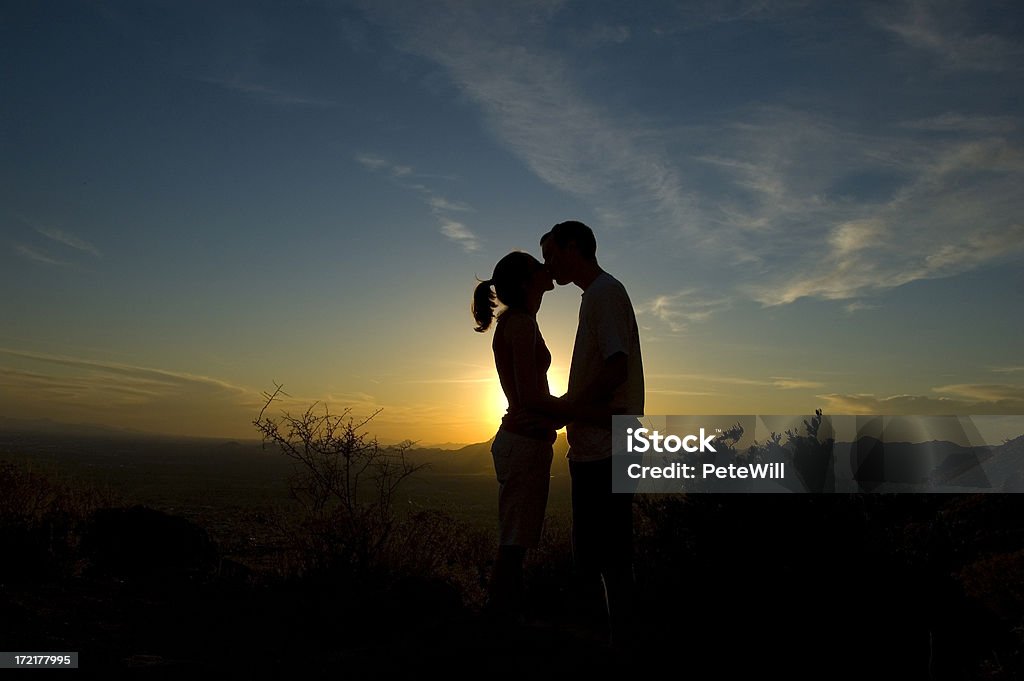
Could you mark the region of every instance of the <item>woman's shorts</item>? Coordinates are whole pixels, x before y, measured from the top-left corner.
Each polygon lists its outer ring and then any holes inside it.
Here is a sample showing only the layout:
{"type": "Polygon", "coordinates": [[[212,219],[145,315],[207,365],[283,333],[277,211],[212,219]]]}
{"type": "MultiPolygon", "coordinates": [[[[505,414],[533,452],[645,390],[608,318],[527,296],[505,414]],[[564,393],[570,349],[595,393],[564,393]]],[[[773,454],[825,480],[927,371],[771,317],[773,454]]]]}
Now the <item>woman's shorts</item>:
{"type": "Polygon", "coordinates": [[[553,445],[499,428],[491,448],[499,489],[499,536],[501,545],[512,545],[533,548],[539,543],[549,491],[551,465],[553,457],[553,445]]]}

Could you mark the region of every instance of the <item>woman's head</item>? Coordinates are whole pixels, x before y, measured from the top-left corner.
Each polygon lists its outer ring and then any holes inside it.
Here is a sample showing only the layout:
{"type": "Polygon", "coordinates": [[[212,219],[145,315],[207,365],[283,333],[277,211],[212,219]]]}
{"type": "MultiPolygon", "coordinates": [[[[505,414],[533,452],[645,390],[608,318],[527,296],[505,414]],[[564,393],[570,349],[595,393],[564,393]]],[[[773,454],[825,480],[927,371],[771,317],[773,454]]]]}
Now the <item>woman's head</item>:
{"type": "Polygon", "coordinates": [[[477,324],[476,331],[481,332],[488,330],[495,316],[494,311],[499,302],[507,308],[529,311],[532,300],[537,305],[543,293],[553,288],[552,281],[543,264],[527,253],[516,251],[503,257],[496,265],[491,279],[479,282],[474,293],[472,312],[477,324]]]}

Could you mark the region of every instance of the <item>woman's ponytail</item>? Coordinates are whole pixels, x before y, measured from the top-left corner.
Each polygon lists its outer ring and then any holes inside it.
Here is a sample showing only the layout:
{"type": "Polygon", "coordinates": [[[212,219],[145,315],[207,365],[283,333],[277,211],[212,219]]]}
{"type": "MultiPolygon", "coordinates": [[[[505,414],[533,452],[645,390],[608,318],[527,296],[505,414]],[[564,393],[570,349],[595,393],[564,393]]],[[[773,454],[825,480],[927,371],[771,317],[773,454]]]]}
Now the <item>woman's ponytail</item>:
{"type": "Polygon", "coordinates": [[[481,332],[485,332],[491,324],[494,318],[494,310],[497,306],[494,292],[492,289],[493,280],[488,280],[479,282],[474,291],[472,307],[472,314],[477,323],[474,331],[481,332]]]}
{"type": "Polygon", "coordinates": [[[539,269],[543,267],[534,257],[527,253],[519,251],[513,251],[502,258],[495,266],[491,280],[479,281],[474,293],[472,309],[473,316],[477,323],[476,331],[483,332],[489,328],[495,317],[495,309],[501,304],[504,308],[526,310],[528,288],[531,276],[539,269]]]}

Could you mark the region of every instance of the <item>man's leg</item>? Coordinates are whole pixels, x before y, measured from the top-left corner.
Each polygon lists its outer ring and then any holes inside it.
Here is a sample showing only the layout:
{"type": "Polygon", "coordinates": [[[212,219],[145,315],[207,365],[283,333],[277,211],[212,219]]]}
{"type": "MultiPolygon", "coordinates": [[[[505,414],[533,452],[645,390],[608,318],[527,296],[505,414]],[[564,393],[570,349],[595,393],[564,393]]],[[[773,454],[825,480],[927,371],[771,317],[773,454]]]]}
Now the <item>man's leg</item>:
{"type": "Polygon", "coordinates": [[[605,615],[613,641],[617,646],[628,647],[634,624],[634,583],[632,559],[633,531],[632,494],[616,494],[611,491],[612,458],[582,462],[570,461],[573,517],[573,530],[572,534],[574,563],[581,588],[588,594],[595,584],[602,584],[605,615]]]}
{"type": "Polygon", "coordinates": [[[631,645],[635,624],[635,582],[633,568],[633,524],[632,493],[611,493],[611,459],[608,459],[605,471],[608,489],[604,505],[607,531],[601,571],[605,587],[612,641],[617,648],[627,650],[631,645]]]}
{"type": "Polygon", "coordinates": [[[574,586],[581,612],[588,621],[593,621],[592,626],[603,629],[607,626],[607,612],[604,591],[601,578],[601,559],[603,536],[606,529],[602,524],[602,507],[603,498],[600,492],[600,471],[595,471],[595,462],[584,462],[569,460],[571,483],[572,521],[571,535],[574,573],[574,586]]]}
{"type": "Polygon", "coordinates": [[[487,606],[488,613],[496,619],[501,620],[513,621],[518,617],[522,605],[523,587],[523,564],[526,551],[524,547],[513,545],[500,545],[497,553],[489,587],[489,594],[487,606]]]}

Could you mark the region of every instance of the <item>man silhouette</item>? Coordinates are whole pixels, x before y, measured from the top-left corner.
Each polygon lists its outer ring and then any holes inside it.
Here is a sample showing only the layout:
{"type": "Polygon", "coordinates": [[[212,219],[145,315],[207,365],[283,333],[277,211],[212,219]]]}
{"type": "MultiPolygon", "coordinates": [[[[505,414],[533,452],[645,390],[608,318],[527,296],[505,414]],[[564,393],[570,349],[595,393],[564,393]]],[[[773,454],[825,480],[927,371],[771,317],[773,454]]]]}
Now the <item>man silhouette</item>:
{"type": "Polygon", "coordinates": [[[612,643],[618,647],[629,644],[633,614],[632,529],[632,493],[612,493],[612,414],[642,415],[644,406],[644,381],[638,329],[632,304],[623,285],[599,266],[596,257],[596,241],[592,230],[580,221],[568,221],[557,224],[539,240],[548,271],[559,285],[574,283],[583,291],[566,398],[583,415],[567,425],[568,455],[571,481],[573,558],[577,573],[584,584],[603,581],[612,643]]]}

